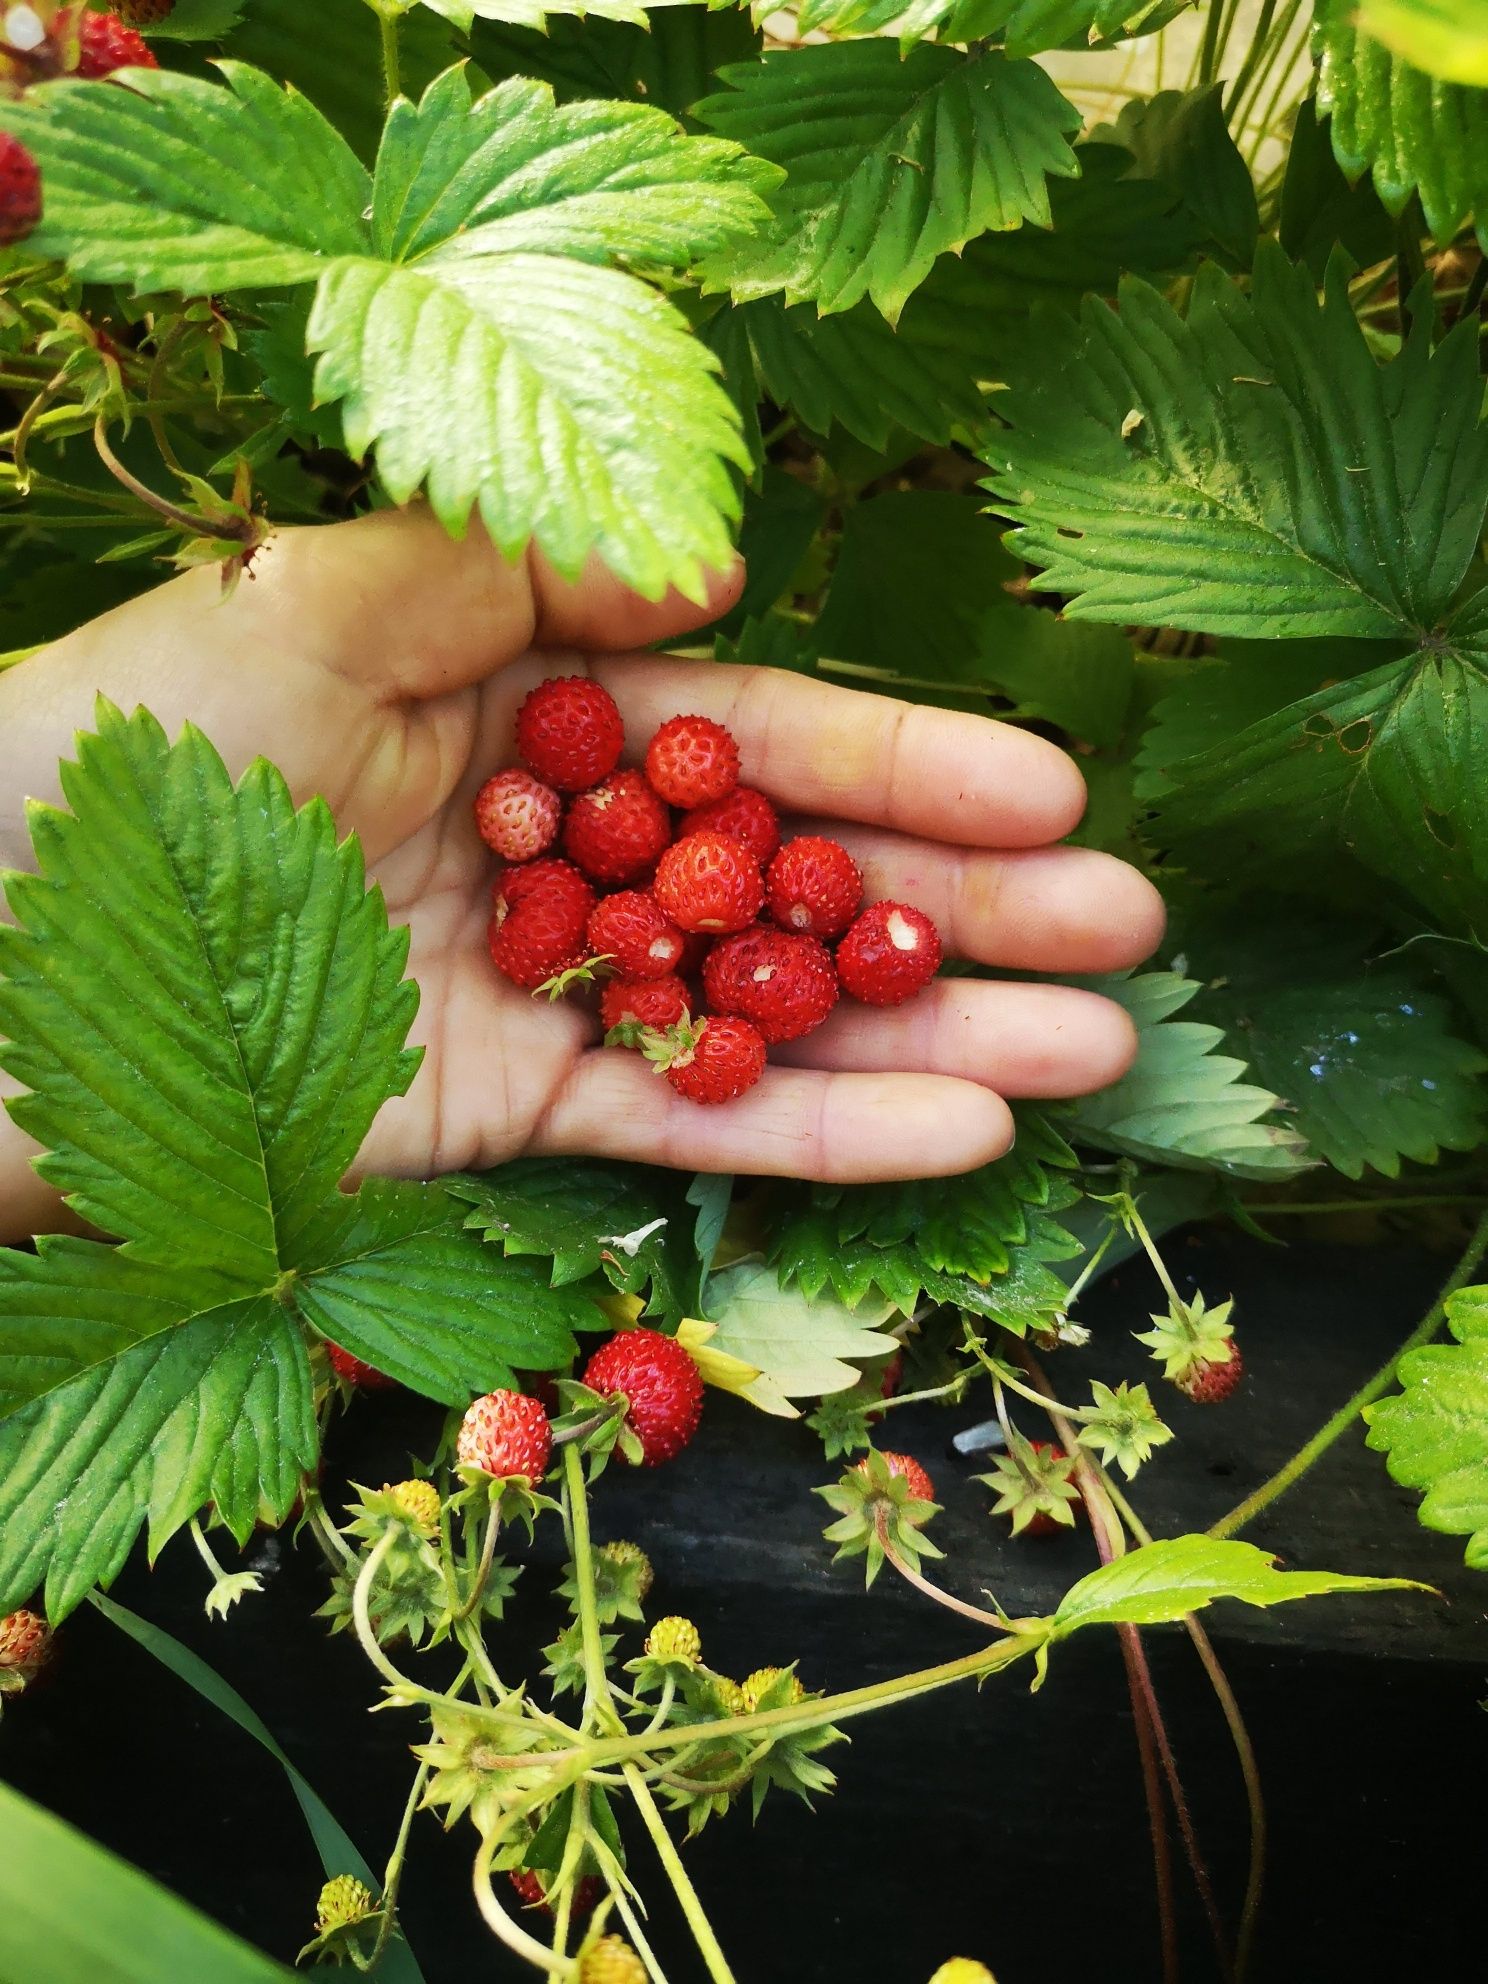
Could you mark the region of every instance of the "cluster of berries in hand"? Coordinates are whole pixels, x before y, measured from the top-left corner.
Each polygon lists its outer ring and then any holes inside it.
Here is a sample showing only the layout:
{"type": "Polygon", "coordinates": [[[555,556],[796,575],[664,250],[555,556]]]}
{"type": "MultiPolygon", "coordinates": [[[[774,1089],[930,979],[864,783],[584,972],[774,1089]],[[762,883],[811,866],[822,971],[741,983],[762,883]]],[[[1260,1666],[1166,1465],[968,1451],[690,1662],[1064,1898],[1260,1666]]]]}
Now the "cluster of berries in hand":
{"type": "MultiPolygon", "coordinates": [[[[159,63],[137,28],[162,22],[174,9],[175,0],[118,0],[118,12],[97,12],[78,5],[62,7],[48,25],[35,10],[21,5],[9,8],[0,24],[0,93],[20,94],[31,84],[69,73],[84,81],[106,80],[126,68],[157,68],[159,63]]],[[[43,203],[41,177],[35,158],[24,144],[9,133],[0,133],[0,247],[25,239],[40,221],[43,203]]]]}
{"type": "Polygon", "coordinates": [[[524,990],[562,990],[602,965],[616,974],[604,987],[600,1009],[608,1043],[641,1048],[678,1093],[701,1104],[734,1100],[760,1080],[769,1047],[804,1037],[828,1018],[841,993],[873,1006],[896,1006],[923,990],[941,964],[941,942],[931,920],[911,905],[882,901],[863,906],[863,877],[845,847],[823,836],[803,835],[782,845],[776,810],[762,793],[739,783],[740,753],[727,728],[704,716],[674,715],[651,738],[642,770],[618,769],[625,738],[619,711],[605,688],[582,677],[544,681],[528,696],[517,716],[516,743],[525,768],[504,771],[487,782],[475,801],[476,824],[487,845],[510,864],[495,887],[488,943],[497,969],[524,990]]]}

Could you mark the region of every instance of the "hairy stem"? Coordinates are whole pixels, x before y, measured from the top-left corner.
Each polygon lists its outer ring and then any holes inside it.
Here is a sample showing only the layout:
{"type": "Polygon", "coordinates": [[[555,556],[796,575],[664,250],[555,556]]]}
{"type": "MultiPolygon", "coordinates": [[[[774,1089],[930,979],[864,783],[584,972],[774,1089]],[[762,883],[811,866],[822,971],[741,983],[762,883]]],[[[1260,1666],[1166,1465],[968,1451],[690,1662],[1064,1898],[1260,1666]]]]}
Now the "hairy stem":
{"type": "Polygon", "coordinates": [[[886,1560],[909,1585],[938,1605],[971,1620],[980,1626],[1002,1632],[1007,1630],[1005,1623],[1000,1617],[959,1598],[936,1586],[912,1567],[893,1547],[889,1537],[886,1517],[881,1513],[876,1519],[878,1540],[886,1560]]]}
{"type": "Polygon", "coordinates": [[[672,1885],[712,1984],[736,1984],[735,1976],[723,1952],[648,1785],[634,1764],[625,1766],[624,1773],[634,1802],[672,1885]]]}
{"type": "Polygon", "coordinates": [[[385,1869],[380,1900],[382,1916],[372,1949],[359,1966],[371,1971],[380,1960],[395,1930],[397,1901],[412,1823],[430,1773],[430,1765],[422,1764],[415,1776],[406,1803],[392,1853],[385,1869]]]}
{"type": "Polygon", "coordinates": [[[1394,1380],[1399,1363],[1407,1354],[1432,1340],[1441,1328],[1448,1299],[1471,1280],[1488,1251],[1488,1214],[1484,1215],[1434,1302],[1398,1350],[1285,1465],[1208,1530],[1210,1535],[1221,1539],[1233,1536],[1273,1503],[1310,1469],[1356,1422],[1364,1408],[1382,1396],[1394,1380]]]}
{"type": "Polygon", "coordinates": [[[469,1591],[452,1616],[452,1624],[458,1624],[468,1619],[477,1610],[484,1596],[494,1559],[495,1547],[500,1525],[499,1498],[493,1496],[488,1513],[480,1555],[469,1591]]]}

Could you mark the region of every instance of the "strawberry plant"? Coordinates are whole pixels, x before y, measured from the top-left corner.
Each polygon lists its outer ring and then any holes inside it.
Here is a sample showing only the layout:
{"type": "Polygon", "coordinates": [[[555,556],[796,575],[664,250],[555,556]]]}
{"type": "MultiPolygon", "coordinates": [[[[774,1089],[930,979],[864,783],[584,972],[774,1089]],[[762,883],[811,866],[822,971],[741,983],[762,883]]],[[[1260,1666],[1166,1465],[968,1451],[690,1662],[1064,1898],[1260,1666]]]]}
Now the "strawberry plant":
{"type": "MultiPolygon", "coordinates": [[[[133,1553],[196,1551],[216,1629],[251,1635],[260,1579],[235,1563],[259,1525],[326,1560],[323,1619],[364,1653],[388,1753],[412,1760],[396,1836],[356,1844],[290,1769],[326,1865],[307,1875],[303,1960],[417,1983],[398,1890],[434,1822],[468,1842],[476,1908],[521,1975],[662,1984],[645,1897],[664,1883],[695,1945],[694,1974],[727,1984],[749,1960],[723,1948],[686,1840],[772,1793],[822,1799],[848,1723],[944,1690],[960,1712],[1059,1663],[1078,1632],[1115,1635],[1128,1682],[1162,1917],[1147,1975],[1178,1976],[1175,1882],[1189,1879],[1213,1931],[1218,1976],[1242,1978],[1258,1915],[1263,1802],[1242,1704],[1198,1614],[1413,1583],[1284,1567],[1239,1534],[1340,1438],[1376,1454],[1470,1565],[1488,1569],[1488,584],[1481,304],[1488,288],[1488,10],[1427,0],[811,0],[766,18],[744,6],[547,0],[0,0],[0,711],[26,791],[1,796],[0,1057],[15,1132],[18,1245],[0,1254],[0,1708],[46,1715],[36,1689],[85,1604],[134,1637],[281,1757],[252,1708],[151,1623],[107,1595],[133,1553]],[[773,1414],[822,1447],[823,1556],[871,1584],[891,1572],[917,1594],[934,1658],[864,1687],[764,1665],[739,1679],[633,1544],[594,1545],[590,1504],[619,1473],[705,1452],[714,1415],[773,1414]],[[1306,1445],[1211,1528],[1154,1538],[1141,1478],[1175,1439],[1167,1400],[1219,1412],[1246,1373],[1245,1316],[1223,1289],[1183,1292],[1163,1234],[1193,1218],[1230,1219],[1262,1243],[1320,1219],[1451,1243],[1444,1290],[1398,1353],[1306,1445]],[[406,689],[426,726],[373,732],[361,701],[366,623],[339,550],[321,605],[339,647],[280,580],[408,510],[467,639],[525,660],[484,702],[459,641],[379,595],[397,692],[370,695],[385,720],[406,689]],[[1244,1778],[1255,1841],[1239,1896],[1215,1892],[1144,1636],[1169,1625],[1213,1680],[1244,1778]],[[891,697],[870,730],[998,718],[1035,768],[1046,832],[975,772],[865,791],[841,690],[891,697]],[[1048,1610],[1015,1617],[942,1556],[940,1498],[973,1496],[1008,1549],[1062,1532],[1090,1565],[1048,1610]],[[392,1384],[428,1403],[420,1458],[380,1484],[323,1471],[331,1431],[392,1384]],[[561,1538],[566,1619],[537,1672],[514,1672],[500,1629],[539,1531],[561,1538]],[[573,603],[596,571],[614,615],[681,600],[658,656],[561,674],[545,651],[603,646],[573,603]],[[1110,1265],[1151,1276],[1123,1376],[1092,1378],[1081,1298],[1110,1265]],[[1074,978],[1125,1011],[1098,1084],[1067,1077],[1046,1045],[1074,978]],[[938,1483],[890,1415],[936,1401],[956,1427],[982,1422],[988,1471],[938,1483]],[[427,766],[438,797],[396,832],[357,810],[357,762],[427,766]],[[174,571],[187,616],[96,674],[98,615],[130,613],[174,571]],[[464,1136],[498,1061],[549,1076],[530,1123],[464,1136]],[[851,1164],[814,1155],[823,1067],[865,1077],[851,1164]],[[1095,941],[1039,842],[1066,837],[1119,925],[1095,941]],[[441,1026],[477,1011],[483,1052],[427,1109],[441,1026]],[[570,1065],[605,1034],[608,1102],[563,1127],[570,1065]],[[980,1141],[959,1162],[952,1087],[1017,1097],[1017,1141],[980,1093],[980,1141]],[[943,1122],[913,1130],[889,1067],[945,1077],[943,1122]],[[42,752],[32,712],[101,691],[89,729],[42,752]],[[521,610],[493,582],[471,585],[448,543],[489,539],[521,610]],[[283,749],[242,748],[244,698],[277,697],[283,749]],[[1084,818],[1069,835],[1050,741],[1080,767],[1084,818]],[[988,995],[1038,1046],[1012,1079],[988,995]],[[773,1076],[797,1102],[785,1133],[757,1110],[773,1076]]],[[[78,1920],[98,1901],[135,1941],[132,1978],[287,1974],[7,1790],[0,1966],[39,1984],[76,1975],[78,1920]]],[[[986,1950],[947,1958],[941,1984],[990,1984],[986,1950]]]]}

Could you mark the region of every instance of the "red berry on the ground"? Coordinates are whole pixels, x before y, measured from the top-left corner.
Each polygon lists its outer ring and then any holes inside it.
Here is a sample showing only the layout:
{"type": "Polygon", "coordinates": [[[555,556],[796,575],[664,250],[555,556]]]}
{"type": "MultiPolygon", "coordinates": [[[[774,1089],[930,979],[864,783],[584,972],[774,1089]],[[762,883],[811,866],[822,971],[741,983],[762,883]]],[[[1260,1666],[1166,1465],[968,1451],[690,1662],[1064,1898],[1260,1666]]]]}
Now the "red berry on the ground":
{"type": "Polygon", "coordinates": [[[591,912],[588,922],[588,941],[591,953],[613,957],[617,970],[631,978],[658,979],[675,973],[684,951],[684,934],[671,922],[650,891],[626,890],[602,899],[591,912]]]}
{"type": "Polygon", "coordinates": [[[79,58],[76,73],[81,79],[94,80],[105,79],[118,70],[128,67],[159,68],[157,59],[137,30],[112,13],[85,12],[79,22],[79,58]]]}
{"type": "Polygon", "coordinates": [[[860,871],[844,846],[823,836],[801,836],[787,843],[771,861],[766,879],[768,908],[781,927],[823,938],[836,937],[849,926],[862,900],[863,885],[860,871]]]}
{"type": "Polygon", "coordinates": [[[39,169],[32,154],[19,140],[7,133],[0,133],[0,245],[7,245],[20,241],[30,234],[42,216],[42,193],[39,169]]]}
{"type": "Polygon", "coordinates": [[[488,847],[510,862],[532,861],[547,851],[557,836],[561,817],[561,802],[556,792],[522,769],[514,768],[497,774],[482,787],[473,805],[477,829],[488,847]]]}
{"type": "Polygon", "coordinates": [[[597,786],[576,796],[570,805],[563,836],[564,851],[590,878],[608,884],[634,882],[648,876],[672,836],[668,812],[638,771],[624,770],[613,773],[597,786]]]}
{"type": "Polygon", "coordinates": [[[764,1073],[766,1057],[765,1042],[759,1030],[746,1019],[730,1016],[716,1016],[697,1022],[694,1042],[671,1058],[665,1069],[666,1080],[676,1092],[694,1103],[716,1104],[735,1100],[755,1085],[764,1073]]]}
{"type": "Polygon", "coordinates": [[[690,809],[679,824],[678,838],[701,832],[723,834],[741,841],[764,867],[774,856],[780,845],[780,828],[775,808],[763,794],[749,787],[737,786],[722,799],[690,809]]]}
{"type": "Polygon", "coordinates": [[[689,835],[665,850],[657,866],[653,892],[669,916],[682,930],[723,935],[745,929],[755,920],[763,903],[764,889],[758,862],[742,843],[717,833],[689,835]]]}
{"type": "Polygon", "coordinates": [[[1176,1381],[1180,1390],[1193,1402],[1206,1405],[1223,1402],[1233,1394],[1244,1374],[1243,1358],[1238,1345],[1231,1340],[1231,1355],[1226,1362],[1210,1361],[1196,1365],[1187,1376],[1176,1381]]]}
{"type": "Polygon", "coordinates": [[[516,743],[522,759],[533,773],[562,792],[579,792],[597,784],[615,770],[624,744],[623,724],[615,701],[601,685],[582,677],[552,678],[538,685],[524,700],[516,719],[516,743]]]}
{"type": "Polygon", "coordinates": [[[843,936],[835,957],[841,989],[860,1001],[879,1006],[896,1006],[925,989],[941,963],[942,946],[934,924],[918,908],[891,902],[877,902],[865,909],[843,936]]]}
{"type": "Polygon", "coordinates": [[[551,1425],[540,1401],[525,1394],[502,1390],[477,1399],[466,1411],[456,1438],[456,1461],[459,1466],[472,1467],[499,1479],[522,1477],[535,1485],[545,1475],[551,1455],[552,1437],[551,1425]]]}
{"type": "Polygon", "coordinates": [[[527,990],[534,990],[549,978],[587,958],[586,923],[595,898],[591,887],[571,864],[558,859],[546,859],[510,869],[500,879],[493,895],[493,911],[487,937],[493,962],[508,979],[527,990]]]}
{"type": "Polygon", "coordinates": [[[702,972],[709,1006],[715,1013],[739,1015],[753,1022],[769,1046],[803,1037],[824,1022],[837,1002],[838,988],[831,953],[814,937],[758,926],[719,940],[710,952],[702,972]]]}
{"type": "Polygon", "coordinates": [[[329,1361],[337,1375],[348,1384],[359,1390],[383,1390],[397,1388],[398,1381],[337,1344],[327,1341],[326,1348],[329,1361]]]}
{"type": "Polygon", "coordinates": [[[622,1392],[628,1401],[627,1422],[642,1445],[642,1466],[656,1466],[677,1456],[693,1437],[700,1419],[704,1386],[695,1360],[675,1339],[643,1327],[618,1333],[589,1359],[582,1382],[604,1396],[622,1392]]]}
{"type": "Polygon", "coordinates": [[[739,773],[739,749],[726,727],[700,715],[679,715],[666,720],[655,734],[646,752],[646,774],[654,790],[671,805],[685,808],[698,806],[722,799],[736,786],[739,773]]]}
{"type": "Polygon", "coordinates": [[[678,977],[651,980],[615,979],[605,984],[601,996],[600,1015],[606,1033],[626,1023],[661,1031],[679,1024],[689,1013],[688,989],[678,977]]]}
{"type": "Polygon", "coordinates": [[[52,1650],[52,1631],[43,1617],[29,1610],[21,1609],[0,1618],[0,1676],[27,1677],[44,1665],[52,1650]]]}
{"type": "MultiPolygon", "coordinates": [[[[879,1456],[887,1465],[890,1474],[904,1479],[913,1498],[928,1501],[935,1500],[934,1483],[925,1468],[911,1456],[902,1453],[883,1451],[879,1456]]],[[[866,1476],[870,1470],[867,1458],[856,1463],[856,1471],[866,1476]]]]}

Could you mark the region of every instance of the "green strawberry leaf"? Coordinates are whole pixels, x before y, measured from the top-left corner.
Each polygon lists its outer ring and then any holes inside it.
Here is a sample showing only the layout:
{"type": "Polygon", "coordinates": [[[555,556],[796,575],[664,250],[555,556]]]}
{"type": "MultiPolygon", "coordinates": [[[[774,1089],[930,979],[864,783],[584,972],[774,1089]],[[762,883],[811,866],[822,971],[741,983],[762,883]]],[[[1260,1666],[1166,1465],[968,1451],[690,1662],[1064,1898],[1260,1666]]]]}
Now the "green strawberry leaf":
{"type": "MultiPolygon", "coordinates": [[[[77,1606],[95,1584],[107,1585],[120,1570],[141,1526],[148,1523],[152,1554],[209,1501],[241,1544],[260,1517],[283,1520],[314,1457],[317,1443],[310,1369],[302,1333],[279,1303],[264,1294],[204,1308],[92,1367],[0,1422],[0,1607],[10,1609],[45,1581],[47,1614],[55,1622],[77,1606]]],[[[160,1284],[184,1296],[198,1269],[179,1287],[157,1268],[160,1284]]]]}
{"type": "Polygon", "coordinates": [[[282,776],[260,759],[234,787],[211,744],[189,727],[173,746],[146,711],[128,718],[101,702],[98,735],[78,739],[78,762],[62,769],[69,812],[33,806],[30,820],[39,874],[9,876],[6,893],[17,927],[0,929],[0,1026],[10,1038],[0,1060],[31,1093],[10,1104],[14,1119],[50,1151],[38,1166],[86,1218],[153,1260],[202,1263],[260,1289],[271,1285],[321,1201],[337,1187],[382,1101],[408,1087],[418,1058],[402,1049],[418,994],[402,977],[408,939],[388,929],[379,894],[367,891],[357,843],[337,843],[330,812],[319,800],[296,812],[282,776]]]}
{"type": "Polygon", "coordinates": [[[460,1407],[473,1395],[515,1385],[514,1371],[563,1368],[574,1356],[573,1328],[599,1326],[603,1319],[581,1292],[560,1292],[525,1264],[500,1262],[465,1225],[466,1208],[440,1185],[371,1180],[351,1198],[332,1200],[304,1235],[292,1291],[296,1310],[317,1332],[424,1395],[460,1407]]]}
{"type": "MultiPolygon", "coordinates": [[[[1026,56],[1072,44],[1083,47],[1156,32],[1188,7],[1192,0],[1011,0],[990,0],[993,16],[1001,16],[1006,26],[1006,44],[1010,53],[1026,56]]],[[[978,32],[986,32],[985,17],[978,24],[978,32]]]]}
{"type": "Polygon", "coordinates": [[[1089,301],[1078,323],[1045,312],[1012,369],[1013,388],[995,404],[1012,425],[999,437],[990,487],[1017,526],[1010,546],[1042,569],[1034,585],[1068,595],[1069,616],[1234,634],[1431,638],[1475,552],[1488,494],[1488,438],[1479,427],[1475,327],[1465,323],[1431,353],[1423,324],[1388,367],[1374,361],[1340,279],[1331,280],[1320,308],[1309,276],[1263,243],[1248,296],[1210,264],[1200,270],[1186,319],[1144,282],[1123,283],[1120,314],[1089,301]]]}
{"type": "Polygon", "coordinates": [[[1284,169],[1277,238],[1288,257],[1305,265],[1320,284],[1336,245],[1342,247],[1360,267],[1371,267],[1393,253],[1397,232],[1367,177],[1351,185],[1336,161],[1325,124],[1317,113],[1315,99],[1299,106],[1284,169]]]}
{"type": "Polygon", "coordinates": [[[1479,216],[1481,233],[1488,229],[1488,94],[1427,74],[1376,40],[1359,25],[1354,0],[1318,0],[1313,35],[1314,52],[1319,62],[1317,109],[1328,117],[1331,142],[1340,166],[1351,180],[1367,172],[1383,205],[1398,215],[1417,192],[1428,225],[1441,243],[1448,243],[1464,221],[1479,216]]]}
{"type": "Polygon", "coordinates": [[[175,0],[171,10],[163,19],[145,25],[143,31],[148,40],[218,40],[240,25],[246,0],[175,0]]]}
{"type": "Polygon", "coordinates": [[[1361,27],[1421,69],[1458,83],[1488,86],[1488,0],[1362,0],[1358,10],[1361,27]]]}
{"type": "Polygon", "coordinates": [[[1430,1589],[1411,1580],[1277,1570],[1273,1556],[1249,1543],[1192,1535],[1156,1541],[1131,1551],[1082,1578],[1065,1594],[1052,1618],[1051,1640],[1058,1640],[1091,1625],[1132,1624],[1142,1626],[1176,1621],[1225,1597],[1260,1607],[1318,1595],[1430,1589]]]}
{"type": "Polygon", "coordinates": [[[1142,176],[1176,187],[1198,231],[1225,252],[1235,265],[1248,270],[1253,260],[1259,227],[1258,203],[1251,172],[1232,137],[1224,114],[1222,84],[1191,91],[1163,90],[1149,99],[1135,99],[1124,108],[1108,136],[1133,154],[1142,176]]]}
{"type": "Polygon", "coordinates": [[[709,284],[745,299],[784,291],[788,304],[812,297],[824,313],[844,311],[867,295],[892,322],[939,257],[990,229],[1014,229],[1027,219],[1048,227],[1051,218],[1046,178],[1079,171],[1068,139],[1081,120],[1036,64],[1009,62],[998,50],[972,55],[921,43],[903,59],[892,42],[871,40],[767,52],[761,61],[724,70],[728,91],[705,99],[694,112],[703,123],[787,169],[786,183],[774,200],[776,222],[757,242],[713,266],[709,284]]]}
{"type": "Polygon", "coordinates": [[[1419,1514],[1420,1523],[1431,1530],[1468,1537],[1465,1555],[1469,1568],[1488,1570],[1488,1287],[1462,1289],[1447,1302],[1447,1319],[1456,1344],[1424,1346],[1403,1357],[1396,1372],[1403,1390],[1364,1409],[1369,1448],[1387,1454],[1390,1477],[1405,1487],[1425,1491],[1419,1514]]]}
{"type": "Polygon", "coordinates": [[[746,11],[728,7],[719,12],[699,5],[673,5],[653,11],[643,24],[553,14],[542,28],[502,25],[487,19],[477,19],[469,34],[471,52],[486,74],[497,80],[514,74],[549,82],[559,102],[592,97],[641,101],[681,118],[706,94],[721,66],[757,56],[762,38],[746,11]]]}
{"type": "Polygon", "coordinates": [[[1282,1105],[1275,1093],[1241,1080],[1246,1063],[1215,1051],[1225,1039],[1220,1027],[1170,1017],[1194,999],[1200,985],[1174,972],[1159,971],[1082,981],[1124,1005],[1140,1030],[1136,1063],[1121,1080],[1101,1092],[1050,1111],[1070,1139],[1160,1165],[1213,1169],[1236,1178],[1275,1179],[1294,1175],[1310,1163],[1300,1134],[1267,1120],[1282,1105]]]}
{"type": "Polygon", "coordinates": [[[644,25],[647,17],[640,0],[421,0],[421,4],[459,28],[469,29],[476,20],[514,24],[541,31],[549,16],[572,16],[644,25]]]}

